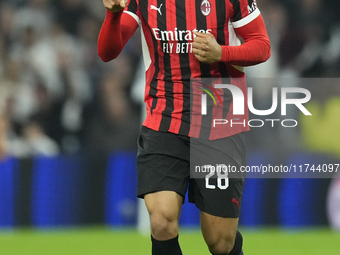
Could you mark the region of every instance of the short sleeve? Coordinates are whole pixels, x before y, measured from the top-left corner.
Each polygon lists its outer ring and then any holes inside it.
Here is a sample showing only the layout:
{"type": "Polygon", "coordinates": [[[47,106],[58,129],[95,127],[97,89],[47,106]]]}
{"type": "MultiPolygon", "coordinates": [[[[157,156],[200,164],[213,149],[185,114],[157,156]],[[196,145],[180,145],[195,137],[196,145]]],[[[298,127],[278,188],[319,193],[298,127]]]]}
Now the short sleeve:
{"type": "Polygon", "coordinates": [[[129,0],[128,3],[128,5],[124,11],[126,13],[130,15],[137,21],[138,25],[142,24],[141,23],[140,16],[140,14],[137,1],[139,0],[129,0]]]}
{"type": "Polygon", "coordinates": [[[260,15],[260,12],[258,8],[256,0],[229,0],[233,7],[233,14],[231,18],[231,21],[234,28],[238,28],[246,25],[252,21],[260,15]]]}

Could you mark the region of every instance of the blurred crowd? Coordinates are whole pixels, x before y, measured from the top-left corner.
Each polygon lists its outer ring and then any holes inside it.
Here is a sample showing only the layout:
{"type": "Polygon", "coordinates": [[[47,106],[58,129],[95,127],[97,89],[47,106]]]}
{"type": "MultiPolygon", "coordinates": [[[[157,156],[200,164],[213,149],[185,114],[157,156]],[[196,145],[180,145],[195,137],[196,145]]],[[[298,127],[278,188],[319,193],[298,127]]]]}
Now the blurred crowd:
{"type": "Polygon", "coordinates": [[[86,0],[63,0],[59,1],[39,0],[1,0],[0,5],[0,111],[5,117],[9,142],[8,153],[20,157],[30,156],[35,154],[54,155],[61,152],[74,153],[86,148],[108,151],[119,149],[134,149],[138,127],[140,123],[138,111],[139,105],[131,101],[129,96],[136,65],[140,57],[139,36],[134,37],[126,49],[117,60],[109,64],[103,64],[97,55],[97,39],[102,22],[105,16],[105,10],[100,1],[86,0]]]}
{"type": "MultiPolygon", "coordinates": [[[[0,112],[3,120],[1,126],[7,126],[8,154],[23,157],[40,154],[45,155],[55,155],[59,153],[74,153],[84,150],[93,150],[105,152],[116,150],[134,150],[141,120],[140,108],[142,104],[139,96],[132,96],[134,83],[140,83],[136,77],[137,70],[143,68],[140,64],[141,52],[139,32],[137,32],[119,57],[110,63],[103,63],[97,55],[97,38],[106,12],[100,0],[0,0],[0,112]]],[[[337,12],[340,8],[340,2],[336,0],[323,1],[319,0],[257,0],[258,4],[265,20],[272,47],[272,56],[269,62],[248,70],[250,77],[338,77],[340,73],[340,17],[337,12]]],[[[135,94],[143,94],[143,89],[139,89],[135,94]]]]}
{"type": "Polygon", "coordinates": [[[249,71],[255,75],[265,77],[338,77],[340,73],[340,17],[338,13],[340,6],[339,0],[329,0],[325,1],[319,0],[257,0],[259,7],[264,18],[271,42],[272,52],[272,57],[267,63],[263,65],[266,68],[256,67],[249,71]]]}

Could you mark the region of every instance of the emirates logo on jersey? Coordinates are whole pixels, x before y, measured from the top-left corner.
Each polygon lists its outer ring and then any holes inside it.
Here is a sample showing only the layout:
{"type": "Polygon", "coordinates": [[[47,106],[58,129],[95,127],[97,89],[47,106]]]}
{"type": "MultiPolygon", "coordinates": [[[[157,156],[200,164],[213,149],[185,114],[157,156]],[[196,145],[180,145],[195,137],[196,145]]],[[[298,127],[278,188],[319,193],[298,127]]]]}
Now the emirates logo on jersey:
{"type": "Polygon", "coordinates": [[[201,4],[201,11],[204,16],[208,16],[210,14],[211,10],[211,5],[209,1],[207,0],[203,0],[201,4]]]}

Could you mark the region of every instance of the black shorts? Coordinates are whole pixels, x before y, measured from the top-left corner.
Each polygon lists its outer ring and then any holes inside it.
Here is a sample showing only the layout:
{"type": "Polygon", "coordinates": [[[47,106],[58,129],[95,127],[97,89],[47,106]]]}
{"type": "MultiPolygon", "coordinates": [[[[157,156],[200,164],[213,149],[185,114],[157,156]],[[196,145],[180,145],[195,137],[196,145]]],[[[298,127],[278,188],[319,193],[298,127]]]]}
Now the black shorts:
{"type": "MultiPolygon", "coordinates": [[[[185,136],[180,135],[167,132],[158,132],[143,126],[138,141],[137,167],[138,171],[138,186],[137,193],[138,197],[142,198],[147,194],[159,191],[174,191],[184,198],[188,188],[188,198],[189,202],[194,203],[198,209],[209,214],[222,217],[235,218],[239,217],[240,211],[240,203],[244,185],[244,176],[222,180],[218,180],[218,178],[190,178],[190,138],[185,136]]],[[[222,158],[225,165],[233,166],[239,170],[241,166],[246,164],[246,153],[245,138],[243,132],[233,136],[213,141],[212,146],[215,143],[224,144],[223,150],[211,147],[207,156],[199,159],[201,165],[211,164],[210,158],[217,155],[217,158],[222,158]]],[[[220,161],[215,163],[221,163],[220,161]]]]}

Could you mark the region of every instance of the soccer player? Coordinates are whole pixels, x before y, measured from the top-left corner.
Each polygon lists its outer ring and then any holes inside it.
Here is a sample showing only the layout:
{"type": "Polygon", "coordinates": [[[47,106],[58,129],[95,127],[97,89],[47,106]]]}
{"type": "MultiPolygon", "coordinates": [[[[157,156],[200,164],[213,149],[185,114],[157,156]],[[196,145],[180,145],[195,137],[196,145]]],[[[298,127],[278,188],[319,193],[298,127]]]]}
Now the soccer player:
{"type": "MultiPolygon", "coordinates": [[[[210,134],[199,129],[191,130],[190,101],[191,88],[190,80],[194,78],[227,78],[231,80],[245,77],[242,67],[265,62],[270,56],[270,44],[263,20],[255,0],[129,0],[104,0],[103,3],[107,10],[106,17],[102,26],[98,41],[98,53],[103,61],[109,61],[117,57],[139,25],[142,29],[142,45],[146,74],[145,98],[147,113],[138,142],[137,168],[138,172],[138,197],[144,198],[150,216],[151,226],[152,255],[182,255],[178,240],[178,223],[181,207],[189,183],[189,201],[195,203],[200,212],[202,234],[211,254],[218,255],[222,254],[237,255],[242,254],[242,235],[237,229],[244,178],[227,180],[219,186],[208,183],[202,178],[190,178],[189,164],[190,160],[190,137],[206,138],[227,145],[224,151],[211,149],[212,154],[218,154],[230,163],[239,167],[245,164],[245,149],[244,132],[249,130],[248,126],[239,125],[234,129],[211,129],[210,134]]],[[[223,115],[232,116],[229,97],[224,99],[223,115]]],[[[242,82],[237,82],[240,89],[245,93],[246,85],[242,82]]]]}

